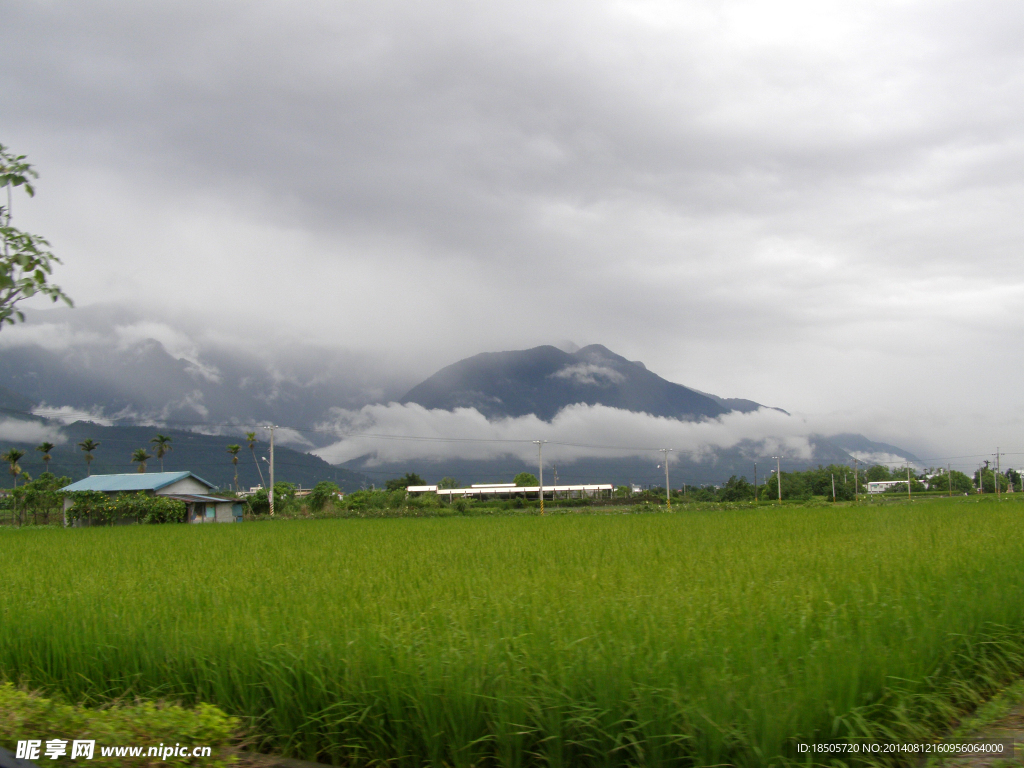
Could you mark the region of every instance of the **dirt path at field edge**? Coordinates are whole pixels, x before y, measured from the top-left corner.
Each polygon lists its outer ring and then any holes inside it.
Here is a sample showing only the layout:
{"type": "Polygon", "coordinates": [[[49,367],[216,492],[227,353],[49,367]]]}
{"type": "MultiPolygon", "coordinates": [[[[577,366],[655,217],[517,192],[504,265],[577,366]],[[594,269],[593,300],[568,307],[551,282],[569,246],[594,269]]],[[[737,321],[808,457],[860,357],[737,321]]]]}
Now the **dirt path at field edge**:
{"type": "Polygon", "coordinates": [[[967,732],[956,741],[965,741],[1012,740],[1014,744],[1014,754],[1013,758],[1001,757],[973,756],[941,759],[933,758],[922,764],[929,767],[956,768],[1024,768],[1024,701],[1018,700],[1010,706],[1009,710],[993,721],[967,732]]]}

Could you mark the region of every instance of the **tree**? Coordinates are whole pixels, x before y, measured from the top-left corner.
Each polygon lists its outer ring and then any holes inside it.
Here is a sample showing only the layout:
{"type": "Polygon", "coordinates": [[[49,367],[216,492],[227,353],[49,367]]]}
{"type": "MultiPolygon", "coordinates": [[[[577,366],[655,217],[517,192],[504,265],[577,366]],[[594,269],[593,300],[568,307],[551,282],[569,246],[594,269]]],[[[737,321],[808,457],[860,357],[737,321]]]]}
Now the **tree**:
{"type": "Polygon", "coordinates": [[[975,485],[981,488],[983,493],[995,493],[996,489],[996,477],[998,479],[1000,493],[1008,491],[1009,480],[1004,474],[997,474],[991,469],[987,467],[986,468],[975,472],[974,477],[975,485]]]}
{"type": "Polygon", "coordinates": [[[91,439],[86,439],[77,444],[84,452],[84,456],[87,466],[87,475],[91,475],[91,463],[94,458],[93,453],[101,444],[91,439]]]}
{"type": "Polygon", "coordinates": [[[964,494],[971,493],[974,487],[971,478],[964,473],[953,469],[948,475],[946,470],[933,475],[928,481],[928,485],[930,490],[949,492],[950,479],[952,482],[952,492],[958,494],[964,494]]]}
{"type": "Polygon", "coordinates": [[[146,473],[146,462],[153,457],[145,448],[139,448],[132,453],[131,462],[140,464],[137,471],[140,473],[146,473]]]}
{"type": "Polygon", "coordinates": [[[890,472],[888,468],[882,465],[874,465],[867,470],[866,477],[868,481],[885,481],[893,479],[901,479],[898,477],[894,477],[890,472]]]}
{"type": "Polygon", "coordinates": [[[45,517],[45,523],[49,523],[50,513],[62,509],[63,498],[59,490],[71,483],[70,477],[58,477],[48,472],[44,472],[39,478],[29,481],[18,491],[23,501],[23,508],[26,514],[31,511],[34,523],[38,521],[37,517],[41,512],[45,517]]]}
{"type": "MultiPolygon", "coordinates": [[[[22,471],[18,463],[25,454],[25,452],[17,449],[12,448],[2,455],[0,455],[0,459],[9,463],[9,471],[12,476],[15,492],[17,492],[17,482],[18,476],[22,471]]],[[[17,517],[17,496],[15,496],[15,504],[14,513],[17,517]]]]}
{"type": "Polygon", "coordinates": [[[14,480],[14,487],[17,487],[17,478],[23,471],[18,463],[25,455],[24,451],[12,448],[0,456],[0,460],[9,463],[9,472],[14,480]]]}
{"type": "Polygon", "coordinates": [[[42,459],[44,462],[46,467],[45,472],[49,473],[49,463],[52,458],[50,452],[54,449],[55,445],[49,442],[43,442],[35,449],[43,453],[42,459]]]}
{"type": "Polygon", "coordinates": [[[261,480],[261,484],[265,489],[266,485],[262,473],[261,468],[256,458],[254,448],[258,441],[255,432],[246,432],[246,441],[251,452],[261,480]]]}
{"type": "Polygon", "coordinates": [[[538,479],[534,474],[527,472],[521,472],[514,477],[514,482],[517,487],[527,487],[538,486],[538,479]]]}
{"type": "Polygon", "coordinates": [[[37,294],[48,296],[54,302],[61,300],[73,307],[71,301],[58,286],[48,282],[54,265],[62,262],[48,250],[50,243],[40,236],[21,231],[11,226],[11,188],[21,186],[31,198],[35,191],[30,179],[38,178],[36,171],[26,162],[24,155],[14,155],[4,145],[0,144],[0,186],[7,188],[7,207],[0,206],[0,237],[3,243],[3,254],[0,260],[0,326],[24,321],[24,314],[16,308],[18,303],[37,294]]]}
{"type": "MultiPolygon", "coordinates": [[[[274,483],[274,494],[276,511],[281,512],[295,497],[295,484],[280,481],[274,483]]],[[[247,498],[250,509],[255,514],[269,513],[269,501],[267,489],[262,489],[247,498]]]]}
{"type": "Polygon", "coordinates": [[[720,501],[743,501],[755,499],[755,488],[747,481],[746,476],[739,478],[734,475],[729,478],[725,486],[719,490],[718,497],[720,501]]]}
{"type": "Polygon", "coordinates": [[[419,486],[426,485],[425,481],[422,477],[415,473],[407,473],[399,478],[390,479],[386,483],[386,490],[391,491],[407,489],[410,486],[419,486]]]}
{"type": "Polygon", "coordinates": [[[308,497],[308,503],[310,508],[316,511],[320,511],[326,506],[327,502],[338,498],[341,492],[340,488],[333,482],[327,481],[321,481],[315,485],[308,497]]]}
{"type": "Polygon", "coordinates": [[[162,473],[164,470],[163,457],[173,449],[170,444],[173,440],[169,437],[158,433],[155,437],[149,441],[155,446],[156,456],[159,459],[162,473]]]}
{"type": "Polygon", "coordinates": [[[236,494],[238,491],[238,472],[237,468],[238,464],[238,454],[241,448],[238,444],[232,444],[227,447],[227,451],[232,457],[232,463],[234,467],[234,483],[236,494]]]}
{"type": "Polygon", "coordinates": [[[455,478],[451,477],[443,477],[438,483],[438,489],[450,489],[459,487],[459,482],[455,478]]]}

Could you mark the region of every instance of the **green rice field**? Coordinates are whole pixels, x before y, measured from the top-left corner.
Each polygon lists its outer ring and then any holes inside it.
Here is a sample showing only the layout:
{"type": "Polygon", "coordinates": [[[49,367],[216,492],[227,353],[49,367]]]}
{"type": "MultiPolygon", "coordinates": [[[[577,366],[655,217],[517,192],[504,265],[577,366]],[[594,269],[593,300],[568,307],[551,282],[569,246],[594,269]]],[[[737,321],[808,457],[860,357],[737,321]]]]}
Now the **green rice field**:
{"type": "Polygon", "coordinates": [[[343,765],[517,766],[762,765],[799,761],[798,741],[932,738],[960,711],[1024,671],[1024,503],[950,499],[880,507],[742,509],[664,513],[381,520],[317,520],[201,526],[174,525],[0,532],[0,677],[92,704],[127,695],[213,703],[248,720],[266,750],[343,765]]]}

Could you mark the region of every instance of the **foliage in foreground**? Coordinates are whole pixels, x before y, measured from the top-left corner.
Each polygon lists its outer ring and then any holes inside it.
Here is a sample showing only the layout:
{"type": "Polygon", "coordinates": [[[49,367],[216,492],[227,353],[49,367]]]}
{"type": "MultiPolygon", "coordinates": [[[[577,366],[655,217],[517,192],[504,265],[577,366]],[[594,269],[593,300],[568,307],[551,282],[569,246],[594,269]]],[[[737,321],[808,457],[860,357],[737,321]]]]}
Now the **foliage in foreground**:
{"type": "Polygon", "coordinates": [[[1024,541],[1019,534],[1021,505],[965,499],[887,506],[664,514],[284,522],[272,525],[133,527],[7,532],[0,563],[7,580],[0,601],[0,670],[10,678],[96,702],[128,694],[210,702],[249,721],[268,749],[339,764],[604,766],[702,764],[763,765],[797,759],[796,740],[922,740],[1024,667],[1024,541]],[[61,572],[63,590],[32,575],[39,572],[61,572]]]}
{"type": "MultiPolygon", "coordinates": [[[[96,740],[94,759],[106,766],[142,766],[158,764],[176,766],[195,764],[220,767],[235,760],[221,754],[239,731],[239,720],[229,717],[216,707],[204,703],[191,710],[177,705],[158,705],[151,702],[94,709],[64,704],[19,690],[8,682],[0,686],[0,745],[14,752],[17,740],[36,740],[63,739],[68,741],[69,753],[71,740],[96,740]],[[100,746],[156,746],[161,743],[211,747],[213,757],[200,759],[169,756],[164,760],[148,757],[100,757],[100,746]]],[[[68,763],[65,757],[60,763],[68,763]]]]}
{"type": "MultiPolygon", "coordinates": [[[[48,296],[53,302],[62,300],[69,306],[74,305],[60,288],[49,280],[54,264],[61,264],[60,260],[48,250],[50,243],[40,236],[19,230],[11,225],[11,211],[9,206],[0,206],[0,252],[0,326],[24,321],[24,315],[16,306],[22,301],[36,295],[48,296]]],[[[38,174],[26,160],[26,156],[13,154],[8,148],[0,143],[0,187],[22,187],[30,197],[35,195],[32,179],[38,178],[38,174]]]]}
{"type": "Polygon", "coordinates": [[[78,491],[64,494],[74,502],[67,512],[68,521],[84,519],[93,524],[112,524],[121,520],[133,520],[145,524],[153,524],[185,521],[187,512],[185,503],[177,499],[159,496],[151,496],[143,492],[111,495],[98,491],[78,491]]]}

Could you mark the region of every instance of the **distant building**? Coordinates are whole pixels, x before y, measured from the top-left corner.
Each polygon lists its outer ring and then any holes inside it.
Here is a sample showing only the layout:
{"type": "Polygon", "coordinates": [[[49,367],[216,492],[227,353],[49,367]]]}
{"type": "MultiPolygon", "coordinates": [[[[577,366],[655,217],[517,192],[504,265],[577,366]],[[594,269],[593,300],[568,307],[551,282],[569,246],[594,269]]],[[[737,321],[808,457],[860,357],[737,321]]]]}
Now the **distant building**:
{"type": "Polygon", "coordinates": [[[867,482],[867,493],[872,494],[883,493],[895,487],[902,486],[905,491],[908,480],[902,480],[874,481],[867,482]]]}
{"type": "MultiPolygon", "coordinates": [[[[406,490],[411,494],[434,493],[443,499],[463,498],[492,499],[507,499],[521,496],[534,499],[539,498],[540,486],[517,486],[513,483],[501,484],[474,484],[467,488],[439,489],[436,485],[410,486],[406,490]]],[[[610,484],[572,485],[543,485],[545,499],[566,498],[610,498],[614,487],[610,484]]]]}
{"type": "MultiPolygon", "coordinates": [[[[152,496],[159,496],[179,500],[185,503],[187,512],[187,521],[191,523],[220,522],[240,522],[242,518],[242,505],[237,501],[208,495],[217,488],[212,484],[187,471],[172,472],[93,475],[61,489],[66,492],[97,491],[112,495],[142,492],[152,496]]],[[[64,498],[64,511],[68,510],[74,502],[68,497],[64,498]]],[[[89,525],[86,521],[79,520],[75,525],[89,525]]],[[[125,519],[124,523],[138,522],[125,519]]]]}

